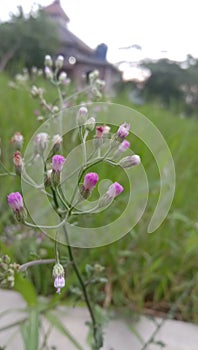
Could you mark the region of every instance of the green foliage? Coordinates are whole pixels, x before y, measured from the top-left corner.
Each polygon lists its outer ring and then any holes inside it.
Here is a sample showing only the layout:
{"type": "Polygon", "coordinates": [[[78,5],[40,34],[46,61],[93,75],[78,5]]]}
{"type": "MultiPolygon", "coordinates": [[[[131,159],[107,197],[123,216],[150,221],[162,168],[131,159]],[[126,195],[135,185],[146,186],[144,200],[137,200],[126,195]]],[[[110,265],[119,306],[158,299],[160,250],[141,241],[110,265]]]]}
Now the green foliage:
{"type": "Polygon", "coordinates": [[[0,40],[1,44],[0,53],[0,71],[6,68],[13,73],[18,71],[19,67],[25,66],[30,69],[32,66],[43,67],[43,60],[46,53],[50,54],[54,54],[58,46],[57,28],[55,26],[42,11],[39,11],[36,16],[31,14],[26,18],[21,8],[19,8],[19,13],[16,17],[14,14],[9,22],[4,22],[0,24],[0,40]]]}
{"type": "Polygon", "coordinates": [[[189,55],[183,63],[166,59],[160,59],[156,61],[149,60],[145,60],[140,63],[140,69],[145,69],[150,72],[150,76],[142,83],[137,83],[136,81],[122,82],[117,86],[117,91],[123,95],[123,91],[127,91],[133,98],[137,100],[137,104],[142,103],[143,99],[147,102],[152,102],[161,104],[166,108],[170,108],[174,107],[176,113],[182,112],[187,116],[197,116],[198,106],[198,60],[189,55]]]}
{"type": "Polygon", "coordinates": [[[16,273],[15,280],[15,290],[19,292],[27,303],[27,304],[31,306],[35,306],[37,303],[37,294],[35,289],[33,285],[30,280],[24,277],[19,273],[16,273]]]}
{"type": "Polygon", "coordinates": [[[151,75],[148,79],[145,84],[144,91],[145,95],[150,99],[156,98],[161,100],[166,106],[170,106],[172,102],[177,103],[181,101],[183,97],[183,93],[181,89],[182,84],[184,84],[186,79],[186,71],[181,68],[176,62],[172,62],[166,59],[162,59],[154,63],[155,62],[150,62],[142,64],[151,71],[151,75]]]}

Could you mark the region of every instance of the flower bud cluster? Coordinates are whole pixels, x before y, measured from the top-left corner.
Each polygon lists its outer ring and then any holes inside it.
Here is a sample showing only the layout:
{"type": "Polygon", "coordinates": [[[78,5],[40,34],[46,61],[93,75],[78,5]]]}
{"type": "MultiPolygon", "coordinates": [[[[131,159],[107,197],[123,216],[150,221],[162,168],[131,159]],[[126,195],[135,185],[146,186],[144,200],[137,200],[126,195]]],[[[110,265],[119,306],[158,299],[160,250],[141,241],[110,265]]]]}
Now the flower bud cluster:
{"type": "Polygon", "coordinates": [[[38,87],[34,85],[33,85],[30,91],[31,95],[33,96],[31,97],[38,98],[42,99],[43,97],[44,90],[43,89],[38,87]]]}
{"type": "Polygon", "coordinates": [[[83,126],[89,131],[93,131],[95,127],[96,121],[94,117],[88,117],[88,110],[86,106],[82,105],[79,109],[77,113],[76,120],[78,126],[83,126]]]}
{"type": "MultiPolygon", "coordinates": [[[[46,55],[44,61],[45,68],[44,69],[45,75],[47,79],[52,80],[54,79],[52,78],[56,78],[57,71],[59,71],[63,68],[64,62],[64,58],[62,55],[58,55],[54,63],[50,55],[46,55]],[[55,66],[55,73],[53,70],[53,66],[55,66]]],[[[64,84],[68,83],[67,77],[67,73],[63,71],[61,72],[60,73],[58,79],[59,83],[64,84]]]]}
{"type": "Polygon", "coordinates": [[[1,288],[12,288],[14,287],[15,277],[15,271],[17,271],[19,266],[16,263],[12,264],[11,263],[10,257],[7,255],[5,255],[0,258],[0,284],[1,288]]]}
{"type": "Polygon", "coordinates": [[[101,98],[101,92],[103,89],[105,85],[105,81],[99,79],[99,71],[97,70],[95,70],[89,74],[89,80],[91,88],[92,94],[98,98],[101,98]]]}
{"type": "MultiPolygon", "coordinates": [[[[129,134],[130,128],[130,124],[126,123],[121,124],[118,129],[113,139],[115,145],[119,144],[114,154],[114,156],[115,158],[127,150],[130,146],[130,142],[126,140],[126,138],[129,134]]],[[[123,158],[117,163],[123,168],[129,168],[133,166],[138,165],[141,163],[141,159],[139,155],[131,155],[133,156],[128,156],[124,158],[123,158]]]]}

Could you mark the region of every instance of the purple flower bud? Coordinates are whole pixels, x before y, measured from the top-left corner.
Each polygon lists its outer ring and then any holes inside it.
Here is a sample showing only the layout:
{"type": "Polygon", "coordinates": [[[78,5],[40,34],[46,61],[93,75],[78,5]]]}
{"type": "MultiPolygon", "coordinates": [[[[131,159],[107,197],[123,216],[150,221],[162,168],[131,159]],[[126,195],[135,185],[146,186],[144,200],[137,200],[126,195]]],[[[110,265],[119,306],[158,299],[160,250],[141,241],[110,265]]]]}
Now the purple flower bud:
{"type": "Polygon", "coordinates": [[[99,179],[99,177],[97,173],[92,172],[87,174],[86,174],[84,178],[84,181],[83,186],[85,190],[91,191],[96,185],[99,179]]]}
{"type": "Polygon", "coordinates": [[[23,203],[23,199],[20,193],[18,192],[13,192],[8,195],[8,203],[9,205],[12,209],[15,215],[17,220],[19,221],[23,221],[25,216],[24,206],[23,203]]]}
{"type": "Polygon", "coordinates": [[[116,197],[123,192],[124,189],[122,185],[121,185],[117,182],[116,182],[112,184],[109,188],[106,194],[107,195],[112,198],[115,198],[116,197]]]}
{"type": "Polygon", "coordinates": [[[99,177],[97,173],[92,172],[85,175],[83,184],[80,189],[80,193],[83,198],[86,199],[87,199],[90,194],[91,190],[95,187],[99,179],[99,177]]]}
{"type": "Polygon", "coordinates": [[[118,150],[120,152],[125,152],[130,146],[130,142],[126,140],[125,140],[119,145],[118,150]]]}
{"type": "Polygon", "coordinates": [[[8,195],[8,202],[9,206],[13,209],[14,213],[15,211],[19,211],[23,209],[24,208],[23,203],[23,199],[20,193],[18,192],[13,192],[8,195]]]}
{"type": "Polygon", "coordinates": [[[130,124],[129,124],[125,122],[124,124],[123,122],[122,126],[121,124],[117,132],[117,136],[120,141],[122,141],[128,136],[130,128],[130,124]]]}
{"type": "Polygon", "coordinates": [[[106,207],[107,205],[111,204],[111,203],[115,197],[116,197],[122,193],[124,189],[122,185],[120,185],[117,181],[110,186],[105,194],[101,197],[99,201],[98,206],[100,208],[106,207]]]}
{"type": "Polygon", "coordinates": [[[141,159],[140,159],[139,155],[131,155],[133,156],[129,156],[121,159],[119,163],[120,166],[124,168],[128,168],[133,166],[138,165],[141,163],[141,159]]]}
{"type": "Polygon", "coordinates": [[[54,155],[52,158],[52,170],[56,173],[60,173],[62,171],[65,160],[65,158],[63,156],[59,155],[54,155]]]}

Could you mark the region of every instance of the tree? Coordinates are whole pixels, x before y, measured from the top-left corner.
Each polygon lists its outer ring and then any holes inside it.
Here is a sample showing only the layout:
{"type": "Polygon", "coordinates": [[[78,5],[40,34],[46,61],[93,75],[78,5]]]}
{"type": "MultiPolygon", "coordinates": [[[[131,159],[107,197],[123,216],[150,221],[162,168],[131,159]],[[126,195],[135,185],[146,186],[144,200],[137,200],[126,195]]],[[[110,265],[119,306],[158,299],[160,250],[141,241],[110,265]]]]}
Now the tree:
{"type": "Polygon", "coordinates": [[[57,28],[42,10],[38,10],[37,15],[30,14],[26,18],[21,7],[20,6],[18,16],[12,15],[11,20],[0,24],[0,40],[1,44],[0,49],[0,71],[22,64],[29,69],[33,66],[42,67],[45,54],[54,54],[58,46],[58,41],[57,28]]]}
{"type": "Polygon", "coordinates": [[[181,68],[181,67],[177,62],[171,61],[167,59],[161,59],[156,62],[144,62],[142,66],[147,68],[150,70],[151,74],[147,80],[145,84],[145,94],[147,98],[151,99],[156,98],[162,101],[165,105],[169,106],[173,102],[179,102],[184,99],[184,92],[181,87],[184,85],[187,78],[187,70],[181,68]]]}

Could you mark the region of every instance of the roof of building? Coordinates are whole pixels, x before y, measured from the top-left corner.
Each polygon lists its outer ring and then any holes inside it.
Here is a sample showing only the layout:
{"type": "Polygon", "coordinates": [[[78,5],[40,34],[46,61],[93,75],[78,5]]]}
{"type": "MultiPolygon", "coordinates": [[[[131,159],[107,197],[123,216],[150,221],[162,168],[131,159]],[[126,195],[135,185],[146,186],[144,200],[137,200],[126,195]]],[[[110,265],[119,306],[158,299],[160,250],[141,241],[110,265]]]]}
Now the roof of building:
{"type": "Polygon", "coordinates": [[[58,29],[60,40],[64,45],[64,43],[71,46],[75,46],[79,48],[81,50],[86,53],[90,53],[91,54],[94,50],[92,49],[81,40],[75,35],[67,28],[62,26],[59,26],[58,29]]]}
{"type": "MultiPolygon", "coordinates": [[[[67,28],[67,24],[69,21],[69,19],[62,8],[59,0],[55,0],[52,4],[44,8],[44,11],[55,20],[57,19],[58,27],[57,27],[60,40],[62,49],[61,50],[61,54],[63,54],[67,63],[72,55],[76,60],[78,62],[94,65],[107,66],[111,67],[113,70],[118,71],[117,67],[116,67],[109,63],[106,59],[106,52],[103,57],[99,57],[97,51],[91,48],[87,45],[75,35],[67,28]],[[58,18],[64,20],[63,23],[58,22],[58,18]],[[65,20],[65,25],[63,24],[65,20]]],[[[103,43],[102,45],[106,46],[107,51],[107,46],[103,43]]]]}
{"type": "Polygon", "coordinates": [[[45,6],[45,10],[49,15],[54,16],[58,16],[65,20],[67,22],[71,21],[70,20],[68,16],[66,14],[62,8],[60,4],[60,0],[55,0],[54,2],[46,7],[45,6]]]}

